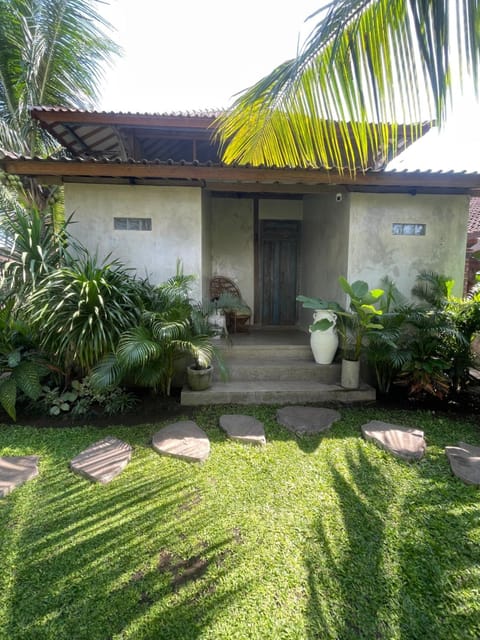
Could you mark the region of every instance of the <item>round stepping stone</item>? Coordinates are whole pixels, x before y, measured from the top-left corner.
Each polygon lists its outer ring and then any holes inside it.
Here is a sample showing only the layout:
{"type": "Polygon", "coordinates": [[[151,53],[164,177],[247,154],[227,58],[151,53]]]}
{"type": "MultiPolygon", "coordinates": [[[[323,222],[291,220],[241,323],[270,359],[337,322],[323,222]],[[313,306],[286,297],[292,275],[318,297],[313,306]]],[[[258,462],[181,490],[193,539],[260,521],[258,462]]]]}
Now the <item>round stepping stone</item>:
{"type": "Polygon", "coordinates": [[[266,444],[266,441],[263,423],[251,416],[238,414],[229,414],[220,416],[220,426],[227,434],[229,438],[245,443],[263,446],[266,444]]]}
{"type": "Polygon", "coordinates": [[[132,451],[132,447],[128,444],[114,437],[109,436],[93,444],[71,460],[70,467],[73,472],[91,481],[106,484],[108,483],[121,473],[131,459],[132,451]]]}
{"type": "Polygon", "coordinates": [[[288,406],[277,410],[277,421],[289,430],[299,436],[306,435],[314,435],[328,430],[336,420],[342,419],[340,413],[331,409],[314,407],[298,406],[288,406]]]}
{"type": "Polygon", "coordinates": [[[426,444],[423,431],[413,428],[387,423],[380,421],[371,421],[361,427],[363,436],[367,441],[371,441],[379,447],[391,453],[397,457],[408,461],[421,459],[425,453],[426,448],[426,444]]]}
{"type": "Polygon", "coordinates": [[[204,431],[193,421],[181,421],[166,426],[153,435],[152,446],[158,453],[171,456],[191,462],[201,462],[208,458],[210,451],[210,442],[204,431]]]}
{"type": "Polygon", "coordinates": [[[448,458],[453,474],[467,484],[480,485],[480,447],[474,446],[461,442],[456,446],[449,446],[445,447],[445,452],[448,458]]]}
{"type": "Polygon", "coordinates": [[[38,466],[39,456],[29,455],[31,456],[22,456],[0,457],[0,498],[6,496],[19,486],[32,478],[36,477],[39,473],[38,466]]]}

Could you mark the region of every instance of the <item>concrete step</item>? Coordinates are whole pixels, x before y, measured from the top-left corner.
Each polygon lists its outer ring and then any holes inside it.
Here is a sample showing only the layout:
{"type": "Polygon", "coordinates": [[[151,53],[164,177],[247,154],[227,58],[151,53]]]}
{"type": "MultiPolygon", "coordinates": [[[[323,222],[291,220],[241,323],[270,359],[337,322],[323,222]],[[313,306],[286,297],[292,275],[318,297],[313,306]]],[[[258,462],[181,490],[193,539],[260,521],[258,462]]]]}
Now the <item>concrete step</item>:
{"type": "Polygon", "coordinates": [[[243,361],[284,360],[298,360],[313,361],[312,351],[309,345],[269,345],[237,344],[230,346],[222,341],[222,342],[215,345],[223,358],[226,362],[243,361]]]}
{"type": "MultiPolygon", "coordinates": [[[[318,364],[311,360],[295,359],[291,358],[281,361],[271,358],[267,361],[259,359],[252,361],[238,358],[226,361],[230,382],[241,381],[260,381],[264,380],[293,381],[313,381],[328,384],[335,384],[340,381],[341,364],[323,365],[318,364]]],[[[221,380],[217,367],[214,374],[214,380],[221,380]]]]}
{"type": "Polygon", "coordinates": [[[313,381],[274,381],[270,380],[258,381],[252,381],[214,382],[211,388],[204,391],[194,392],[185,386],[181,393],[181,404],[185,406],[196,406],[214,404],[287,404],[328,402],[342,404],[362,403],[375,401],[376,393],[372,387],[362,384],[360,388],[355,390],[346,390],[338,384],[325,384],[313,381]]]}

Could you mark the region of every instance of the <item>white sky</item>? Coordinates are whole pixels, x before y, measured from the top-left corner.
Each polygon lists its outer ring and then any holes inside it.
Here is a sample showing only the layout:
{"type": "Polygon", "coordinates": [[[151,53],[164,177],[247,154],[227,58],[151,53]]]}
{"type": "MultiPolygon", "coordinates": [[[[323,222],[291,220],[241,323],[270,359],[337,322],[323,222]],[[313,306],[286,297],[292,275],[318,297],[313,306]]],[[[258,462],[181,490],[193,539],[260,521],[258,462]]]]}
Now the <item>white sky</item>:
{"type": "MultiPolygon", "coordinates": [[[[102,12],[117,30],[113,38],[124,48],[124,54],[107,73],[99,108],[103,110],[158,113],[182,111],[199,111],[228,107],[234,95],[257,81],[279,64],[295,55],[297,47],[314,25],[314,20],[305,23],[305,19],[319,7],[322,0],[169,0],[111,0],[102,12]]],[[[457,101],[451,118],[442,134],[433,131],[395,161],[396,168],[480,171],[480,105],[471,98],[464,98],[457,101]]]]}

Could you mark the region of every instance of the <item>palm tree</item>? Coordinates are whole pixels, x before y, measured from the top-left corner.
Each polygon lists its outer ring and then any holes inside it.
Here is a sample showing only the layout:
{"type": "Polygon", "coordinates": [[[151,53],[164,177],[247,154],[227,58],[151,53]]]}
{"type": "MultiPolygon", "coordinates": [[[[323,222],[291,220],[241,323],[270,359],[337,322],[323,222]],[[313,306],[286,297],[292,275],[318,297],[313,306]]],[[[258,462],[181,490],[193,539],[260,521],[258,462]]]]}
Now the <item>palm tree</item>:
{"type": "MultiPolygon", "coordinates": [[[[105,67],[120,50],[107,33],[112,28],[98,12],[99,0],[0,0],[0,148],[26,156],[47,155],[59,146],[46,132],[40,129],[30,116],[29,108],[36,105],[59,105],[72,108],[92,108],[97,98],[100,83],[105,67]]],[[[35,185],[22,180],[28,199],[42,209],[53,193],[51,188],[43,190],[35,185]]]]}
{"type": "Polygon", "coordinates": [[[382,153],[396,143],[400,133],[408,133],[414,138],[421,134],[421,120],[435,118],[440,125],[444,122],[449,99],[470,73],[477,92],[480,51],[480,0],[334,0],[309,17],[318,21],[296,58],[285,62],[241,95],[219,121],[218,135],[223,147],[223,161],[254,165],[347,168],[354,173],[358,164],[365,170],[373,152],[382,153]],[[408,125],[399,130],[398,122],[414,123],[408,125]]]}

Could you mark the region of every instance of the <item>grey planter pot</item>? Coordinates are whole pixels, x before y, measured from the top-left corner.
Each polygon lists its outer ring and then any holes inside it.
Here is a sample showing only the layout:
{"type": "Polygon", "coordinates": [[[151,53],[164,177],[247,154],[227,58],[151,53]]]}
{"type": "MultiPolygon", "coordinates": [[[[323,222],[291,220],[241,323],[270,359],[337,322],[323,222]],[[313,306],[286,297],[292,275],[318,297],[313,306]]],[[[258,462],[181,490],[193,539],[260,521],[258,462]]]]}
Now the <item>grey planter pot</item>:
{"type": "Polygon", "coordinates": [[[188,383],[190,387],[193,391],[200,391],[208,389],[212,383],[213,368],[212,366],[202,369],[197,369],[192,365],[187,367],[187,377],[188,383]]]}
{"type": "Polygon", "coordinates": [[[342,359],[341,378],[341,386],[348,389],[355,389],[359,388],[360,384],[360,361],[354,361],[342,359]]]}

